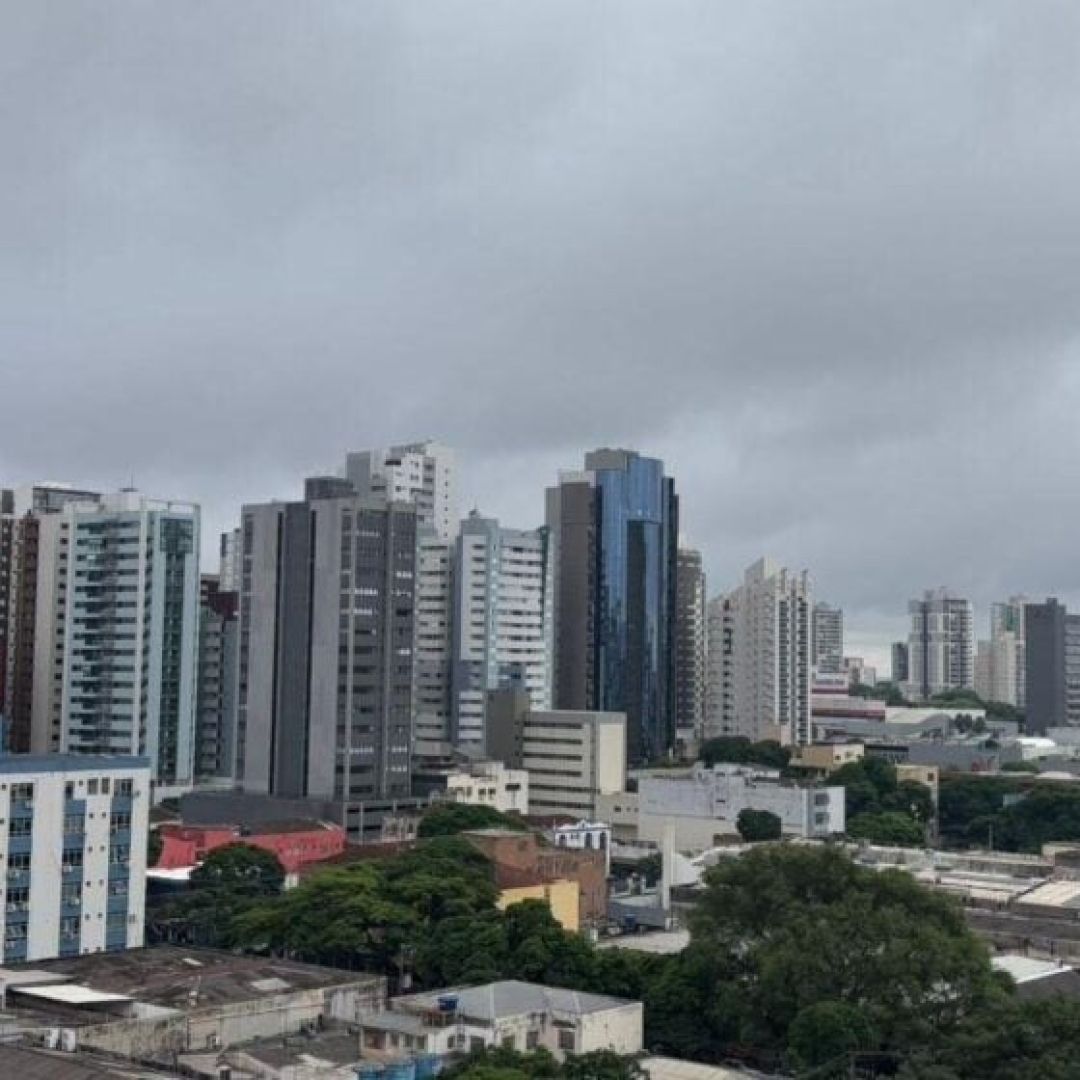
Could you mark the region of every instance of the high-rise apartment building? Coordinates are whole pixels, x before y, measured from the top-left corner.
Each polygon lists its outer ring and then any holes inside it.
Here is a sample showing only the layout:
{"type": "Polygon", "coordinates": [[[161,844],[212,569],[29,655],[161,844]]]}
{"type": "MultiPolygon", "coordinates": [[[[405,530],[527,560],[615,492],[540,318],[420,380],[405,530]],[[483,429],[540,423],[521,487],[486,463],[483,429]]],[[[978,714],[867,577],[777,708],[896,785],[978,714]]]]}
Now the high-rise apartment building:
{"type": "Polygon", "coordinates": [[[194,761],[195,778],[200,781],[225,780],[232,777],[235,757],[237,670],[239,647],[239,593],[221,589],[221,578],[216,575],[202,575],[200,588],[197,707],[194,761]]]}
{"type": "Polygon", "coordinates": [[[409,502],[416,507],[418,533],[432,531],[445,542],[451,540],[456,533],[458,518],[457,481],[453,450],[435,442],[428,441],[348,453],[345,470],[346,476],[360,496],[378,496],[394,502],[409,502]]]}
{"type": "Polygon", "coordinates": [[[227,593],[239,593],[242,568],[241,533],[239,528],[235,528],[221,534],[219,542],[219,561],[218,584],[220,591],[227,593]]]}
{"type": "Polygon", "coordinates": [[[414,747],[418,758],[448,760],[452,752],[451,695],[452,655],[454,624],[454,579],[455,543],[442,540],[431,531],[418,536],[417,551],[413,705],[414,709],[414,747]]]}
{"type": "Polygon", "coordinates": [[[105,496],[40,486],[17,494],[13,578],[14,640],[10,649],[8,690],[13,748],[37,751],[144,756],[151,760],[155,781],[164,786],[186,786],[192,779],[198,613],[199,511],[193,504],[152,500],[132,490],[105,496]]]}
{"type": "Polygon", "coordinates": [[[1026,697],[1025,728],[1029,734],[1045,733],[1048,728],[1080,725],[1080,615],[1070,614],[1055,598],[1048,598],[1045,603],[1030,603],[1024,606],[1025,626],[1026,697]]]}
{"type": "Polygon", "coordinates": [[[550,707],[551,666],[550,619],[551,595],[546,531],[508,529],[474,511],[462,522],[456,543],[453,573],[454,613],[451,680],[452,741],[459,747],[483,747],[485,739],[485,704],[488,691],[515,686],[528,692],[533,709],[544,710],[550,707]]]}
{"type": "Polygon", "coordinates": [[[140,947],[144,936],[145,877],[150,798],[150,767],[145,758],[53,754],[0,756],[0,864],[4,869],[5,900],[0,906],[0,938],[3,942],[3,964],[8,964],[140,947]]]}
{"type": "Polygon", "coordinates": [[[705,657],[706,653],[705,576],[700,552],[694,549],[679,547],[677,555],[676,650],[676,727],[692,737],[700,737],[704,726],[706,683],[705,657]]]}
{"type": "Polygon", "coordinates": [[[357,834],[363,803],[409,797],[412,730],[413,660],[416,593],[417,515],[414,505],[356,493],[347,479],[315,478],[307,482],[303,501],[244,506],[242,513],[243,566],[240,601],[240,643],[236,778],[243,791],[336,803],[342,808],[342,824],[357,834]]]}
{"type": "Polygon", "coordinates": [[[756,740],[771,738],[796,745],[812,742],[811,713],[811,684],[812,585],[807,573],[793,573],[767,557],[747,568],[742,585],[710,605],[710,706],[714,711],[707,721],[709,733],[744,736],[756,740]]]}
{"type": "Polygon", "coordinates": [[[633,764],[660,759],[674,746],[676,702],[675,628],[677,619],[677,560],[678,504],[672,480],[664,475],[663,462],[626,450],[601,449],[586,455],[584,472],[562,474],[558,486],[548,490],[546,515],[554,576],[554,659],[553,704],[560,709],[622,712],[626,714],[628,758],[633,764]]]}
{"type": "MultiPolygon", "coordinates": [[[[43,519],[59,512],[67,502],[98,499],[97,493],[56,485],[40,484],[16,489],[3,498],[7,510],[0,518],[7,526],[0,526],[5,536],[6,586],[0,586],[4,590],[7,611],[4,630],[6,657],[0,711],[5,717],[8,750],[19,753],[50,749],[47,723],[34,744],[34,714],[52,716],[58,677],[52,669],[60,663],[58,615],[55,592],[60,576],[60,529],[56,522],[45,526],[44,551],[41,536],[43,519]],[[40,683],[36,700],[34,692],[35,678],[40,683]]],[[[58,725],[59,701],[54,704],[58,725]]]]}
{"type": "Polygon", "coordinates": [[[816,603],[813,610],[812,631],[812,663],[816,670],[824,674],[838,674],[843,670],[844,652],[843,617],[842,609],[823,603],[816,603]]]}
{"type": "MultiPolygon", "coordinates": [[[[7,724],[4,719],[8,665],[9,622],[12,614],[11,595],[15,529],[14,504],[13,491],[0,488],[0,723],[7,724]]],[[[0,747],[6,745],[7,730],[0,732],[0,747]]]]}
{"type": "Polygon", "coordinates": [[[936,695],[950,690],[974,688],[974,664],[975,654],[973,609],[970,601],[957,596],[945,588],[926,591],[922,599],[911,601],[909,605],[911,624],[908,641],[909,675],[906,694],[916,700],[925,701],[936,695]]]}
{"type": "Polygon", "coordinates": [[[984,700],[1004,703],[1023,708],[1025,701],[1025,658],[1024,609],[1028,601],[1026,597],[1014,596],[1003,602],[994,603],[991,608],[990,639],[979,643],[976,659],[975,690],[984,700]]]}
{"type": "Polygon", "coordinates": [[[908,683],[910,679],[909,647],[907,642],[894,642],[891,647],[891,681],[898,686],[908,683]]]}

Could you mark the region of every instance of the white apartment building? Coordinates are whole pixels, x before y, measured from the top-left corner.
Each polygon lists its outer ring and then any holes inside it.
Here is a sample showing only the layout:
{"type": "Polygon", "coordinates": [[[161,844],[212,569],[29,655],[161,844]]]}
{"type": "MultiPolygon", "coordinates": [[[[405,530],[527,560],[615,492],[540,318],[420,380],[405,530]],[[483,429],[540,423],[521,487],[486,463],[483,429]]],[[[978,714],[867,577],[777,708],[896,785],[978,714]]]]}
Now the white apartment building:
{"type": "Polygon", "coordinates": [[[416,756],[423,758],[447,759],[451,751],[451,659],[454,623],[453,608],[453,579],[454,545],[431,533],[417,537],[416,599],[414,651],[414,731],[416,756]]]}
{"type": "Polygon", "coordinates": [[[835,674],[842,670],[844,654],[843,610],[824,603],[816,603],[813,608],[812,635],[812,662],[815,669],[822,674],[835,674]]]}
{"type": "Polygon", "coordinates": [[[529,813],[529,777],[525,770],[508,768],[500,762],[484,761],[450,774],[446,778],[446,796],[449,801],[468,804],[489,806],[503,813],[516,813],[524,815],[529,813]]]}
{"type": "Polygon", "coordinates": [[[451,541],[456,533],[458,521],[457,480],[453,450],[431,440],[347,454],[345,473],[359,495],[381,496],[391,501],[412,503],[416,507],[418,535],[431,530],[443,541],[451,541]]]}
{"type": "Polygon", "coordinates": [[[1026,704],[1024,607],[1032,601],[1022,596],[1015,596],[1004,602],[994,603],[991,608],[990,639],[978,642],[975,661],[975,690],[983,700],[1006,703],[1021,708],[1026,704]]]}
{"type": "Polygon", "coordinates": [[[5,964],[143,946],[146,858],[151,790],[149,761],[140,758],[53,754],[0,756],[0,865],[3,869],[0,909],[5,964]]]}
{"type": "Polygon", "coordinates": [[[908,643],[909,681],[905,688],[907,696],[917,701],[925,701],[936,695],[950,690],[974,688],[975,649],[973,608],[970,601],[957,596],[945,587],[926,591],[921,599],[909,602],[911,622],[908,643]]]}
{"type": "Polygon", "coordinates": [[[454,611],[451,682],[451,735],[457,747],[481,747],[485,740],[485,704],[487,692],[509,686],[527,691],[533,709],[548,709],[551,698],[551,594],[546,535],[542,530],[507,529],[475,512],[462,522],[457,540],[453,575],[454,611]]]}
{"type": "Polygon", "coordinates": [[[689,777],[673,778],[650,776],[639,779],[638,816],[638,840],[660,845],[670,833],[678,850],[704,850],[714,845],[718,837],[737,833],[737,818],[742,810],[768,811],[779,817],[785,835],[809,838],[824,838],[845,833],[845,790],[841,787],[820,787],[781,780],[780,771],[733,765],[718,765],[711,769],[698,766],[689,777]]]}
{"type": "Polygon", "coordinates": [[[193,504],[149,499],[138,492],[128,491],[68,503],[38,519],[33,648],[31,747],[35,752],[68,752],[148,756],[158,785],[168,788],[191,785],[193,770],[199,618],[199,508],[193,504]]]}
{"type": "Polygon", "coordinates": [[[756,740],[771,738],[793,745],[811,742],[811,650],[813,593],[808,573],[792,573],[771,559],[764,558],[746,570],[742,586],[709,604],[708,704],[711,711],[705,727],[710,735],[740,735],[756,740]]]}

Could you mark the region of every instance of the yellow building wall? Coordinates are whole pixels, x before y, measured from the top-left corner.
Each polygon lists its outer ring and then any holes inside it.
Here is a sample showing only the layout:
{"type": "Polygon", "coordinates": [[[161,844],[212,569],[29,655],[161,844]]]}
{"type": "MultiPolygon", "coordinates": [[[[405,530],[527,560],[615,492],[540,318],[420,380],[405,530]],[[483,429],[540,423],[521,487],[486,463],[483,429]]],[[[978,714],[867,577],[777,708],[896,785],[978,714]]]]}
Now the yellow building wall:
{"type": "Polygon", "coordinates": [[[503,889],[496,902],[498,909],[504,911],[511,905],[528,900],[539,900],[547,903],[554,917],[566,930],[575,931],[580,930],[580,887],[578,882],[570,880],[559,880],[548,884],[503,889]]]}

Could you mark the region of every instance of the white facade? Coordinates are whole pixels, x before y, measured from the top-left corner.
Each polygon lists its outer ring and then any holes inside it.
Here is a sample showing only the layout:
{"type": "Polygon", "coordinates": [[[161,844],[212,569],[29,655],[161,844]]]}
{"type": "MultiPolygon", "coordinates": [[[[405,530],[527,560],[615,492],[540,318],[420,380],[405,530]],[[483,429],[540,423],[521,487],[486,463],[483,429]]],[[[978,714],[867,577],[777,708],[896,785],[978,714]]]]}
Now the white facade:
{"type": "Polygon", "coordinates": [[[502,813],[529,814],[529,793],[528,774],[525,770],[509,769],[500,762],[480,762],[468,769],[448,775],[446,779],[446,795],[448,800],[460,803],[490,806],[502,813]]]}
{"type": "Polygon", "coordinates": [[[460,526],[454,566],[454,623],[451,684],[452,739],[458,747],[481,746],[485,740],[485,702],[487,691],[513,685],[528,692],[532,708],[543,710],[550,706],[551,692],[550,608],[551,594],[546,535],[542,530],[510,530],[473,512],[460,526]]]}
{"type": "Polygon", "coordinates": [[[431,530],[443,541],[452,540],[456,533],[458,521],[457,482],[453,450],[434,442],[428,441],[356,452],[348,454],[345,473],[359,494],[382,496],[392,501],[409,502],[416,506],[418,533],[431,530]]]}
{"type": "Polygon", "coordinates": [[[571,823],[550,825],[543,830],[545,837],[555,846],[575,850],[604,851],[606,858],[607,870],[610,874],[610,853],[612,837],[612,827],[605,822],[583,820],[571,823]]]}
{"type": "Polygon", "coordinates": [[[362,1016],[359,1021],[363,1056],[405,1056],[418,1053],[434,1054],[441,1059],[453,1053],[498,1046],[524,1052],[546,1049],[559,1059],[607,1049],[621,1055],[639,1054],[643,1046],[643,1007],[640,1002],[509,980],[480,986],[453,989],[392,999],[388,1010],[362,1016]]]}
{"type": "Polygon", "coordinates": [[[909,682],[906,687],[907,696],[918,702],[950,690],[974,688],[975,649],[973,608],[971,602],[957,596],[945,588],[926,591],[922,599],[909,602],[911,628],[909,634],[909,682]]]}
{"type": "Polygon", "coordinates": [[[414,653],[414,696],[416,752],[418,756],[444,758],[449,754],[451,741],[451,660],[453,630],[453,572],[454,546],[432,533],[417,538],[416,603],[414,653]]]}
{"type": "Polygon", "coordinates": [[[676,847],[684,850],[709,848],[718,835],[737,833],[737,818],[742,810],[768,811],[778,816],[785,834],[808,838],[822,838],[845,833],[845,793],[843,788],[807,786],[781,780],[779,771],[720,764],[712,769],[696,768],[691,776],[680,778],[650,776],[639,779],[638,822],[638,839],[657,844],[662,844],[669,829],[673,832],[676,847]]]}
{"type": "Polygon", "coordinates": [[[149,764],[145,759],[80,755],[17,755],[0,758],[0,863],[5,871],[3,902],[0,906],[5,964],[143,946],[147,837],[151,800],[149,764]]]}
{"type": "Polygon", "coordinates": [[[1026,704],[1025,673],[1024,606],[1031,602],[1024,596],[1015,596],[1004,602],[994,603],[991,608],[990,639],[978,643],[975,665],[975,690],[983,700],[1006,703],[1021,708],[1026,704]]]}
{"type": "Polygon", "coordinates": [[[710,735],[740,735],[755,740],[773,738],[792,745],[811,742],[811,687],[812,585],[806,572],[794,574],[770,559],[761,559],[746,571],[742,586],[709,604],[709,706],[713,710],[705,726],[710,735]]]}
{"type": "Polygon", "coordinates": [[[33,750],[146,756],[151,760],[156,780],[163,786],[184,788],[192,782],[193,770],[199,616],[199,508],[193,504],[153,500],[131,491],[68,503],[55,512],[43,514],[39,522],[31,746],[33,750]]]}
{"type": "Polygon", "coordinates": [[[812,634],[813,638],[812,662],[818,673],[829,674],[841,672],[844,652],[843,612],[840,608],[817,602],[813,608],[812,634]]]}

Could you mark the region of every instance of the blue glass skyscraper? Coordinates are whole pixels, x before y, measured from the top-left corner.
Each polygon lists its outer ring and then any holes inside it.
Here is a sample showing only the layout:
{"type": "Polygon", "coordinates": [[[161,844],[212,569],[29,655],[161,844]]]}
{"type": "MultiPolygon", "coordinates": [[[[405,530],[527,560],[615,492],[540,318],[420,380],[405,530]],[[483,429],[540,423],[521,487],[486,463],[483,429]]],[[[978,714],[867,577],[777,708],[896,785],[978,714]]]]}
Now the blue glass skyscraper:
{"type": "Polygon", "coordinates": [[[547,512],[555,575],[554,700],[556,708],[626,712],[627,721],[627,758],[632,764],[659,759],[673,746],[675,733],[675,641],[678,505],[672,480],[664,475],[663,462],[630,451],[603,449],[587,454],[584,473],[563,474],[557,487],[548,491],[547,512]]]}

